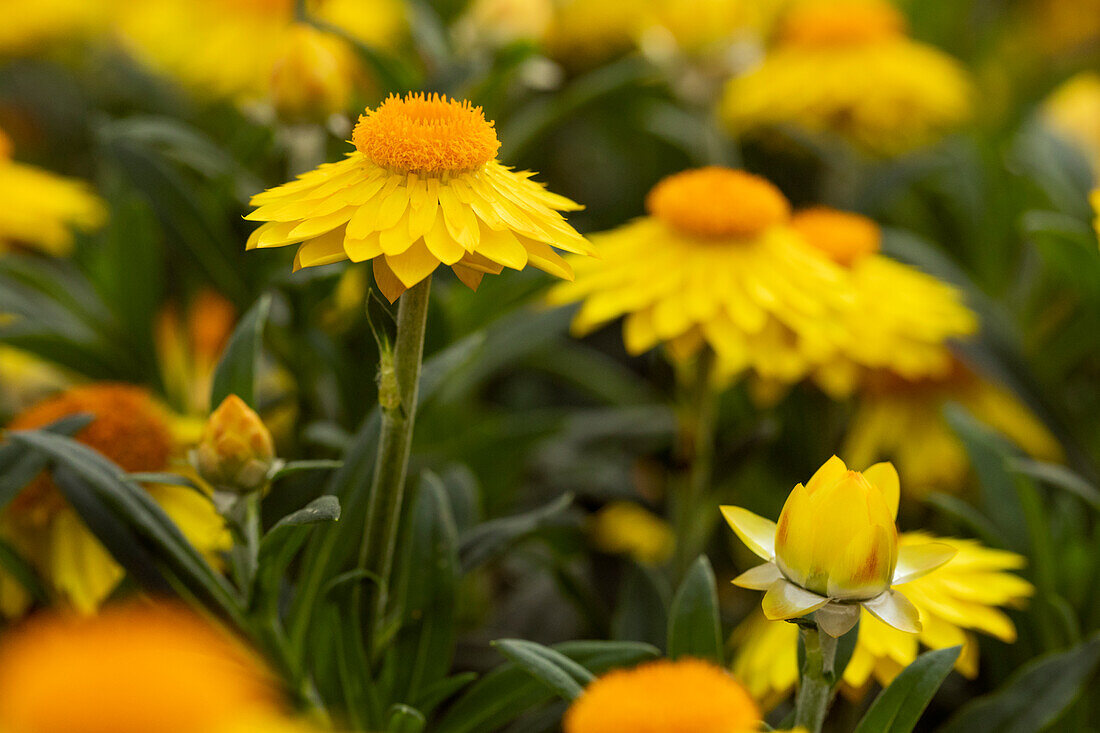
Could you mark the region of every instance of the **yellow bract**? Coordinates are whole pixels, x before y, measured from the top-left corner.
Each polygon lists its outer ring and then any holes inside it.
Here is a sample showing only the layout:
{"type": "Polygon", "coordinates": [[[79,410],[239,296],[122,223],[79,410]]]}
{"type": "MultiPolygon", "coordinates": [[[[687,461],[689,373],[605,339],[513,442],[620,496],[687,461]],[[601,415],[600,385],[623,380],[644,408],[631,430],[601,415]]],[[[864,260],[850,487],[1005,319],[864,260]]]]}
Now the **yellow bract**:
{"type": "Polygon", "coordinates": [[[343,261],[372,261],[376,285],[392,301],[443,265],[450,266],[464,283],[475,290],[485,273],[500,273],[504,267],[520,270],[529,264],[562,278],[572,278],[572,269],[553,248],[589,256],[593,249],[558,213],[581,208],[530,180],[531,173],[514,171],[487,157],[496,153],[496,136],[480,109],[439,96],[407,95],[404,99],[393,97],[363,117],[356,130],[356,150],[341,162],[323,165],[294,181],[253,196],[251,203],[259,208],[245,218],[266,222],[249,237],[247,249],[300,245],[295,260],[295,269],[343,261]]]}
{"type": "Polygon", "coordinates": [[[237,395],[230,393],[210,416],[205,426],[202,438],[194,451],[194,460],[201,477],[219,490],[240,493],[246,493],[259,490],[267,486],[269,472],[276,460],[275,447],[271,434],[258,415],[237,395]]]}
{"type": "Polygon", "coordinates": [[[897,536],[895,522],[899,490],[898,477],[889,463],[877,464],[863,473],[847,470],[840,458],[833,457],[804,485],[798,484],[789,496],[779,517],[775,546],[777,564],[788,579],[806,589],[832,598],[862,600],[873,598],[889,588],[897,562],[897,536]]]}

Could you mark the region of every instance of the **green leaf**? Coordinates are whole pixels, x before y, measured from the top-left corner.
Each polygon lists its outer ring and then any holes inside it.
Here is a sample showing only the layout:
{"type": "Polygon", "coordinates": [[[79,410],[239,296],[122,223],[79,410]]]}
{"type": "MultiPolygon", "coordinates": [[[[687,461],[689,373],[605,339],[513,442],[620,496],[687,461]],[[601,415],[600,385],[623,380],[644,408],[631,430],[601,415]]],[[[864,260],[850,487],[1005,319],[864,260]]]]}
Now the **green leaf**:
{"type": "Polygon", "coordinates": [[[552,690],[564,700],[571,702],[581,695],[585,686],[595,677],[582,666],[557,651],[533,642],[522,640],[506,639],[493,642],[493,646],[519,666],[552,690]]]}
{"type": "Polygon", "coordinates": [[[269,312],[271,300],[269,294],[260,297],[239,322],[230,339],[215,372],[210,398],[211,409],[216,408],[229,394],[235,394],[254,409],[258,408],[255,402],[255,376],[262,347],[262,336],[269,312]]]}
{"type": "Polygon", "coordinates": [[[687,656],[708,660],[722,666],[724,657],[715,577],[709,561],[705,555],[701,555],[692,565],[673,599],[669,612],[668,641],[668,656],[674,659],[687,656]]]}
{"type": "MultiPolygon", "coordinates": [[[[24,446],[14,443],[0,445],[0,510],[4,509],[23,489],[26,485],[47,467],[48,457],[37,451],[29,450],[24,446]]],[[[43,428],[43,430],[63,435],[74,435],[89,424],[95,417],[86,413],[63,418],[43,428]]]]}
{"type": "Polygon", "coordinates": [[[12,547],[0,539],[0,567],[14,579],[24,588],[34,601],[40,604],[45,604],[49,602],[49,596],[47,591],[33,567],[12,547]]]}
{"type": "Polygon", "coordinates": [[[257,593],[272,601],[277,594],[284,571],[307,539],[314,526],[320,523],[338,521],[341,513],[339,500],[335,497],[326,495],[316,499],[305,507],[280,519],[261,539],[257,559],[257,593]]]}
{"type": "Polygon", "coordinates": [[[473,672],[466,672],[441,679],[419,690],[418,697],[412,702],[417,709],[429,714],[440,704],[477,679],[478,675],[473,672]]]}
{"type": "MultiPolygon", "coordinates": [[[[433,733],[485,733],[496,730],[528,711],[551,702],[555,699],[554,693],[514,663],[510,662],[489,672],[468,689],[446,712],[440,721],[433,728],[433,733]]],[[[554,645],[553,649],[579,664],[593,674],[600,674],[612,668],[627,666],[658,657],[661,652],[650,645],[631,642],[579,641],[554,645]]]]}
{"type": "Polygon", "coordinates": [[[998,690],[969,702],[944,725],[939,728],[937,733],[969,733],[976,730],[987,730],[1002,733],[1032,733],[1045,730],[1055,723],[1081,694],[1100,661],[1100,633],[1096,633],[1083,643],[1063,652],[1048,654],[1033,660],[1021,667],[998,690]]]}
{"type": "Polygon", "coordinates": [[[407,705],[401,704],[395,704],[390,708],[386,727],[386,733],[419,733],[423,730],[426,723],[425,716],[417,710],[407,705]]]}
{"type": "Polygon", "coordinates": [[[468,573],[522,540],[546,526],[571,506],[574,497],[571,493],[566,493],[546,505],[522,514],[489,521],[476,526],[462,536],[459,552],[463,573],[468,573]]]}
{"type": "Polygon", "coordinates": [[[302,472],[311,471],[325,471],[338,469],[343,465],[343,461],[335,460],[318,459],[320,460],[309,460],[293,461],[285,463],[278,468],[271,476],[271,481],[276,481],[290,475],[302,472]]]}
{"type": "Polygon", "coordinates": [[[1011,467],[1018,472],[1042,482],[1052,487],[1059,488],[1079,498],[1096,511],[1100,512],[1100,491],[1094,485],[1065,466],[1023,458],[1018,458],[1011,461],[1011,467]]]}
{"type": "Polygon", "coordinates": [[[922,714],[950,672],[961,651],[960,645],[924,653],[900,673],[888,687],[880,693],[857,726],[855,733],[908,733],[913,730],[922,714]]]}
{"type": "Polygon", "coordinates": [[[664,577],[651,568],[634,564],[627,571],[622,582],[612,621],[612,635],[614,639],[646,642],[662,649],[667,642],[668,628],[668,609],[671,592],[664,577]]]}

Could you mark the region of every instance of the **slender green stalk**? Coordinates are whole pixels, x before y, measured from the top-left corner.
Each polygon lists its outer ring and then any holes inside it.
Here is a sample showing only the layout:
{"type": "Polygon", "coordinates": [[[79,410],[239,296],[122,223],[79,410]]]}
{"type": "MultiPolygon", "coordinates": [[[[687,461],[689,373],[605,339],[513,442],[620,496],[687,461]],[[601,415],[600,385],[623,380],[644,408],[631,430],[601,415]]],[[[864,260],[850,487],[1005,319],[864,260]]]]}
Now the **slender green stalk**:
{"type": "Polygon", "coordinates": [[[814,621],[798,625],[805,652],[800,684],[796,701],[796,713],[795,724],[805,728],[811,733],[820,733],[833,696],[834,684],[833,675],[837,646],[837,640],[819,629],[814,621]]]}
{"type": "MultiPolygon", "coordinates": [[[[372,636],[384,617],[406,479],[414,423],[430,289],[430,277],[409,289],[400,297],[397,318],[397,331],[392,354],[392,373],[388,364],[383,363],[379,389],[379,403],[383,409],[379,445],[369,497],[364,538],[360,549],[359,568],[367,571],[376,582],[368,615],[368,631],[372,636]]],[[[373,638],[367,642],[373,646],[373,638]]]]}
{"type": "Polygon", "coordinates": [[[713,385],[715,354],[709,347],[704,347],[697,356],[690,382],[687,386],[687,402],[681,418],[679,442],[679,450],[684,460],[689,464],[686,479],[679,488],[675,501],[675,514],[677,545],[674,570],[678,576],[687,570],[691,563],[702,550],[708,534],[707,527],[699,525],[699,508],[709,491],[713,468],[717,406],[717,398],[713,385]]]}

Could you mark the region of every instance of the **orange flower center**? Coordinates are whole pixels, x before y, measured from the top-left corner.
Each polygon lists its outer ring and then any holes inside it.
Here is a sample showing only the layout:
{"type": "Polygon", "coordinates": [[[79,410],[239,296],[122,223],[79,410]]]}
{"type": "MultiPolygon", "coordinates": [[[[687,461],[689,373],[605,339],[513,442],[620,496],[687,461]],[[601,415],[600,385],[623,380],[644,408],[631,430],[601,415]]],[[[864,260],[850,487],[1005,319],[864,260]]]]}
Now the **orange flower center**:
{"type": "MultiPolygon", "coordinates": [[[[75,438],[107,457],[127,472],[154,472],[166,469],[175,447],[175,442],[166,419],[147,391],[141,388],[123,384],[102,383],[72,389],[36,404],[14,418],[8,426],[10,430],[38,429],[65,417],[85,413],[95,417],[75,438]]],[[[65,504],[64,498],[50,477],[43,473],[33,480],[9,505],[9,510],[36,525],[46,524],[65,504]]]]}
{"type": "Polygon", "coordinates": [[[864,216],[823,207],[815,207],[797,212],[791,220],[792,227],[801,234],[808,243],[823,252],[840,265],[849,266],[864,256],[878,252],[881,247],[881,230],[875,222],[864,216]]]}
{"type": "Polygon", "coordinates": [[[377,108],[361,116],[353,132],[353,141],[358,151],[380,166],[396,171],[429,174],[469,171],[480,167],[495,157],[500,145],[492,122],[486,120],[481,107],[475,107],[465,100],[461,102],[436,94],[416,93],[401,98],[393,94],[377,108]]]}
{"type": "Polygon", "coordinates": [[[907,29],[906,19],[902,13],[890,4],[873,0],[852,0],[847,2],[812,4],[791,11],[783,23],[780,33],[780,39],[783,44],[812,47],[855,45],[903,36],[907,29]]]}
{"type": "Polygon", "coordinates": [[[720,167],[707,167],[674,174],[660,181],[650,192],[646,200],[646,207],[650,214],[676,229],[693,236],[708,238],[751,238],[771,227],[787,220],[790,215],[790,204],[780,190],[765,179],[742,171],[720,167]]]}

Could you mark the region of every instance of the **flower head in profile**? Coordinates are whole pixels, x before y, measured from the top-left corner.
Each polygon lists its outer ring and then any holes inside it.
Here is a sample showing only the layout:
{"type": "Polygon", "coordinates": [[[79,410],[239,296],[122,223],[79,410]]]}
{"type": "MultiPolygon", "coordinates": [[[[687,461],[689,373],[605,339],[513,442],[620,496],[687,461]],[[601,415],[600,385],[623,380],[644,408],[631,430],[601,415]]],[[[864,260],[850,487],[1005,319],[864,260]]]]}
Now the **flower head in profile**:
{"type": "Polygon", "coordinates": [[[0,212],[0,253],[13,248],[27,248],[58,256],[68,255],[73,249],[73,230],[90,231],[100,227],[107,219],[106,205],[85,183],[12,160],[13,146],[10,139],[0,129],[0,193],[5,203],[0,212]]]}
{"type": "Polygon", "coordinates": [[[850,272],[856,305],[849,313],[849,329],[853,337],[849,348],[816,371],[815,380],[834,396],[847,396],[869,369],[889,369],[909,379],[945,376],[952,370],[954,361],[949,345],[950,341],[971,336],[978,328],[977,316],[961,302],[960,293],[954,288],[922,272],[880,254],[882,233],[877,223],[857,214],[821,207],[814,207],[794,213],[791,226],[808,242],[850,272]]]}
{"type": "MultiPolygon", "coordinates": [[[[855,650],[842,678],[842,690],[851,697],[861,697],[873,679],[885,687],[926,648],[935,649],[961,645],[963,649],[954,666],[962,674],[973,679],[978,673],[979,651],[976,634],[986,634],[1009,644],[1017,639],[1014,623],[999,607],[1018,607],[1035,592],[1032,585],[1012,572],[1024,566],[1025,558],[1012,552],[987,548],[975,540],[937,537],[920,532],[906,532],[899,536],[899,548],[937,542],[956,548],[957,554],[941,568],[897,587],[919,611],[923,627],[918,634],[903,633],[863,610],[855,650]]],[[[749,617],[735,630],[732,639],[735,651],[732,669],[756,698],[769,708],[788,695],[798,681],[797,643],[798,631],[792,624],[769,620],[760,612],[749,617]]]]}
{"type": "Polygon", "coordinates": [[[966,448],[950,424],[944,411],[948,404],[957,404],[974,418],[1036,459],[1051,461],[1062,460],[1064,453],[1057,439],[1038,417],[1011,391],[978,373],[956,359],[947,374],[909,380],[887,370],[874,371],[864,378],[857,394],[857,405],[842,447],[843,453],[858,465],[888,458],[895,464],[907,488],[907,498],[919,498],[932,491],[957,492],[963,488],[971,467],[966,448]]]}
{"type": "Polygon", "coordinates": [[[442,266],[450,266],[462,282],[475,290],[485,273],[500,273],[504,267],[520,270],[529,264],[563,278],[572,278],[572,269],[553,248],[591,255],[590,245],[558,213],[581,207],[530,180],[530,174],[512,171],[495,159],[499,144],[493,124],[485,119],[480,107],[436,95],[410,94],[402,98],[393,96],[361,117],[353,132],[354,150],[341,162],[323,165],[291,182],[254,196],[251,204],[260,207],[246,218],[266,222],[249,237],[248,249],[299,244],[294,269],[342,261],[372,261],[376,284],[391,302],[442,266]]]}
{"type": "MultiPolygon", "coordinates": [[[[125,572],[82,522],[51,477],[44,473],[31,480],[0,514],[0,536],[30,562],[62,604],[82,613],[93,613],[121,580],[125,572]]],[[[100,453],[128,472],[162,472],[170,469],[173,460],[182,457],[183,448],[175,434],[169,413],[144,389],[127,384],[97,383],[73,388],[35,404],[16,416],[6,428],[12,431],[38,429],[69,416],[85,413],[94,417],[74,438],[100,453]]],[[[216,564],[218,554],[229,547],[230,539],[223,521],[207,498],[190,488],[150,483],[144,487],[192,543],[216,564]]],[[[24,589],[0,572],[0,612],[10,616],[21,614],[31,602],[24,589]]]]}
{"type": "Polygon", "coordinates": [[[714,351],[722,372],[731,376],[750,369],[761,377],[786,383],[798,381],[849,343],[845,314],[853,302],[845,270],[811,247],[789,227],[790,204],[781,192],[767,180],[735,169],[709,167],[677,173],[657,183],[645,200],[649,215],[594,237],[601,259],[575,262],[577,277],[573,283],[560,283],[548,294],[551,304],[582,303],[573,322],[573,332],[580,336],[623,316],[624,343],[631,354],[640,354],[664,343],[676,360],[687,360],[706,346],[714,351]]]}
{"type": "Polygon", "coordinates": [[[737,134],[761,128],[793,124],[806,132],[839,136],[872,153],[895,154],[928,144],[965,121],[970,115],[971,82],[961,64],[939,50],[907,38],[905,17],[887,0],[806,0],[793,4],[781,20],[777,43],[757,68],[728,82],[720,112],[729,129],[737,134]]]}
{"type": "Polygon", "coordinates": [[[219,628],[180,606],[163,603],[130,603],[108,608],[95,617],[80,617],[69,614],[47,614],[33,618],[6,634],[0,646],[0,730],[30,733],[77,731],[84,733],[183,733],[288,730],[292,728],[241,727],[245,724],[285,719],[284,700],[275,677],[265,669],[256,655],[219,628]]]}
{"type": "Polygon", "coordinates": [[[767,563],[747,571],[733,581],[737,586],[766,591],[762,604],[764,615],[771,620],[795,619],[812,613],[822,631],[837,638],[852,628],[859,619],[861,606],[886,624],[904,632],[916,633],[922,630],[919,612],[905,596],[893,587],[923,576],[950,560],[957,552],[952,546],[936,542],[899,546],[895,521],[901,484],[891,463],[878,463],[861,473],[849,470],[841,459],[833,455],[805,485],[799,483],[789,495],[777,524],[736,506],[722,506],[722,513],[739,538],[767,563]]]}
{"type": "Polygon", "coordinates": [[[683,659],[676,661],[664,660],[647,663],[632,669],[615,670],[592,682],[568,710],[563,721],[564,733],[716,733],[749,733],[760,729],[761,713],[744,687],[723,669],[700,660],[683,659]]]}

